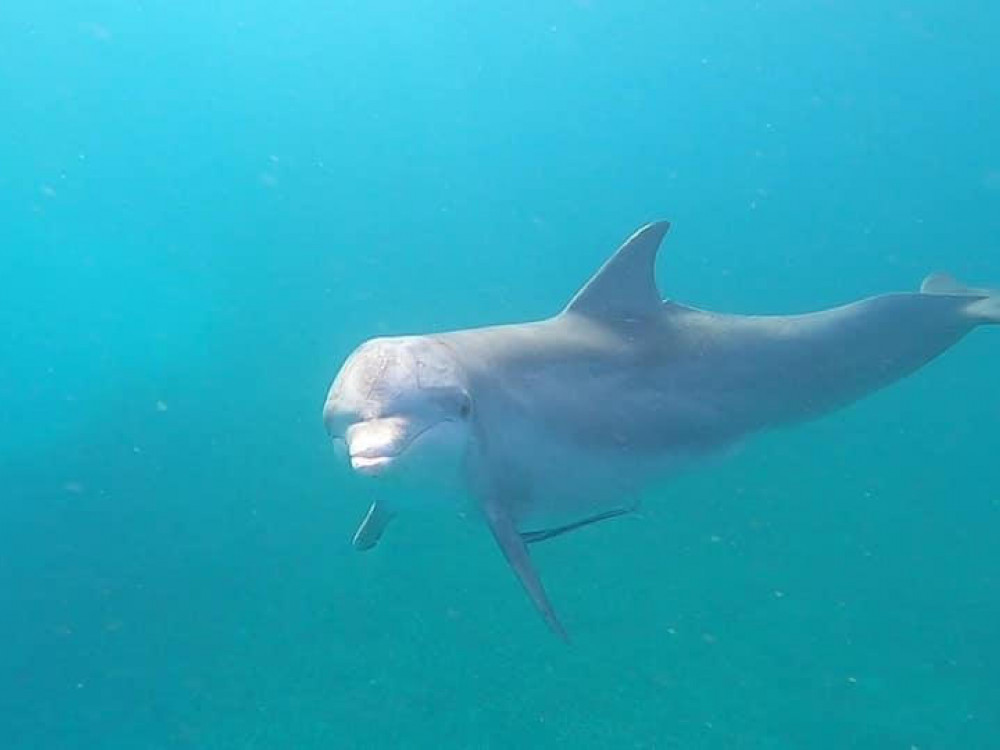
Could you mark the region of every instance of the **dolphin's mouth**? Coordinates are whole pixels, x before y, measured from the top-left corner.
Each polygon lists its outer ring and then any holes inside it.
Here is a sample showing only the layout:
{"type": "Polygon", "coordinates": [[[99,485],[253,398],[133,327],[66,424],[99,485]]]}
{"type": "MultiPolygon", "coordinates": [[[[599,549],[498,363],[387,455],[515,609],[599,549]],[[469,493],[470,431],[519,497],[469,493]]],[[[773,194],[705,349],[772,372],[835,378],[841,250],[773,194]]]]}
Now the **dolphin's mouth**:
{"type": "Polygon", "coordinates": [[[396,418],[358,423],[348,430],[347,443],[348,453],[351,466],[354,471],[365,476],[377,476],[382,474],[408,450],[412,447],[419,438],[435,427],[437,423],[426,425],[417,430],[407,429],[413,427],[396,418]]]}
{"type": "Polygon", "coordinates": [[[376,476],[384,471],[394,460],[398,456],[379,456],[375,457],[359,456],[351,456],[350,461],[352,469],[360,474],[368,476],[376,476]]]}

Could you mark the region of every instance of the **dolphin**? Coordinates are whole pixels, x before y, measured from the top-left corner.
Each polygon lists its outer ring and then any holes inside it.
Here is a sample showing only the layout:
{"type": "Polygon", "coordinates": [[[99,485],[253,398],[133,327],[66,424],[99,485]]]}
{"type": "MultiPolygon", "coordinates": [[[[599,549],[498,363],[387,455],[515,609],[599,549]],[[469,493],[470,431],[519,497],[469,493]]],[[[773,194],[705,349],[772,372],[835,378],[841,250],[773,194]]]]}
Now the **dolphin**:
{"type": "MultiPolygon", "coordinates": [[[[697,459],[721,452],[754,432],[807,421],[848,405],[918,370],[981,324],[1000,324],[1000,291],[969,288],[943,273],[929,275],[918,292],[887,294],[804,315],[736,315],[705,311],[661,298],[654,279],[655,256],[670,224],[661,220],[642,227],[625,242],[557,315],[546,320],[424,335],[372,338],[349,355],[331,386],[324,407],[324,424],[356,473],[388,481],[395,477],[441,480],[480,512],[504,556],[549,627],[565,640],[566,634],[530,558],[529,545],[635,510],[637,492],[697,459]]],[[[401,507],[400,492],[375,500],[353,539],[358,550],[372,548],[401,507]]]]}

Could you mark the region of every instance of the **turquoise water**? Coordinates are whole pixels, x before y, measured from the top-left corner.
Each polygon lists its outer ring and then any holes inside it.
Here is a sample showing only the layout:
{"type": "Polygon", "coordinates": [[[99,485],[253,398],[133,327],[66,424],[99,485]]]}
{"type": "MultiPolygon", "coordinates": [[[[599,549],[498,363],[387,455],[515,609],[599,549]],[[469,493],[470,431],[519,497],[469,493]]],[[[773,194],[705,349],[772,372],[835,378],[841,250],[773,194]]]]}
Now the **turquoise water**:
{"type": "Polygon", "coordinates": [[[547,633],[481,525],[438,510],[397,522],[379,549],[361,556],[349,543],[370,497],[336,460],[319,418],[327,386],[344,358],[363,338],[537,318],[556,312],[625,236],[654,217],[675,222],[657,269],[664,294],[708,308],[763,313],[813,309],[884,291],[914,289],[926,272],[942,267],[976,284],[1000,285],[1000,6],[983,2],[652,2],[593,0],[495,4],[463,2],[10,2],[0,9],[0,723],[1,748],[1000,748],[1000,437],[1000,331],[983,329],[909,380],[819,423],[758,438],[733,456],[646,493],[642,514],[589,528],[536,547],[535,557],[574,642],[569,648],[547,633]]]}

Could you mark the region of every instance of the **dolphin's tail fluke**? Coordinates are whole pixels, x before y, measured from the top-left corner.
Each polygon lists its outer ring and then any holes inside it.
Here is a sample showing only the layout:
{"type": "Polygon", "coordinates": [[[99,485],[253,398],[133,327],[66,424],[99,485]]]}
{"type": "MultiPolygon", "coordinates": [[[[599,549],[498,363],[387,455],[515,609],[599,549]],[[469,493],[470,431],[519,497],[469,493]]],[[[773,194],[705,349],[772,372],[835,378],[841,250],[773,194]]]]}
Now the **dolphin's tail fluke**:
{"type": "Polygon", "coordinates": [[[1000,324],[1000,289],[993,289],[973,288],[966,286],[949,274],[941,273],[933,273],[923,281],[920,291],[925,294],[944,295],[969,298],[969,302],[962,310],[977,323],[988,324],[1000,324]]]}

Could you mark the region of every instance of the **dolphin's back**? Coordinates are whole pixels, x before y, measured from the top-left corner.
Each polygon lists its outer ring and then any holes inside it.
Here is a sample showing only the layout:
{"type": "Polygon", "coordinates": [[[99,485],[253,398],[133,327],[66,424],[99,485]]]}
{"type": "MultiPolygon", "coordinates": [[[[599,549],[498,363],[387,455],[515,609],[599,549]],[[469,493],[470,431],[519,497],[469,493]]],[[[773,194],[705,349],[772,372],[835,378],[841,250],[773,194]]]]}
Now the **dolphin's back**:
{"type": "Polygon", "coordinates": [[[736,316],[698,311],[668,304],[668,338],[687,354],[675,360],[675,382],[681,380],[688,396],[711,406],[718,418],[717,429],[734,437],[756,430],[806,420],[845,406],[912,373],[951,347],[977,324],[962,312],[968,301],[956,296],[899,293],[874,297],[836,308],[810,314],[790,316],[736,316]]]}
{"type": "MultiPolygon", "coordinates": [[[[656,320],[635,320],[612,326],[567,312],[545,322],[457,332],[438,337],[453,349],[467,371],[482,419],[523,423],[582,448],[620,454],[693,456],[713,451],[753,431],[809,419],[844,406],[911,373],[949,348],[973,328],[976,322],[961,313],[968,301],[956,295],[888,294],[817,313],[791,316],[742,316],[707,312],[667,302],[656,320]]],[[[504,432],[498,425],[490,433],[504,432]]]]}

